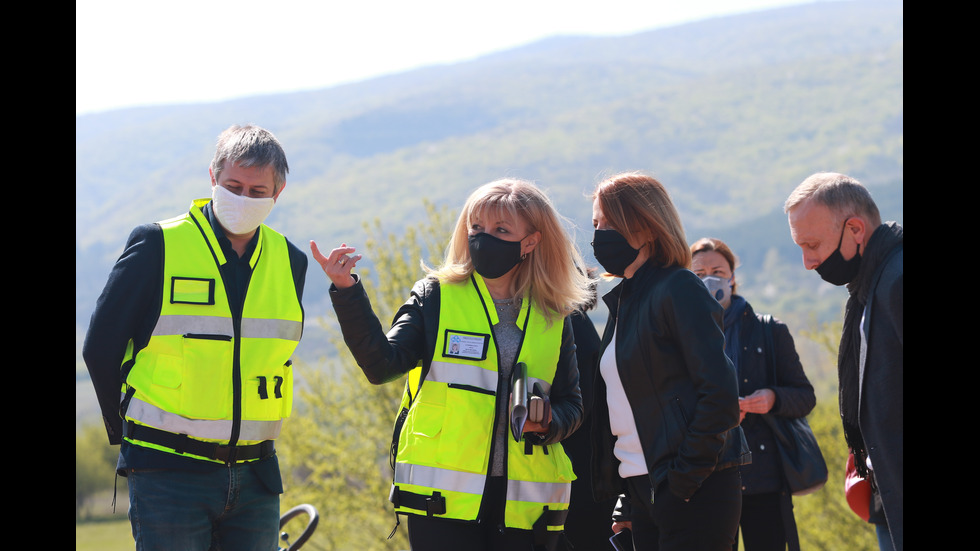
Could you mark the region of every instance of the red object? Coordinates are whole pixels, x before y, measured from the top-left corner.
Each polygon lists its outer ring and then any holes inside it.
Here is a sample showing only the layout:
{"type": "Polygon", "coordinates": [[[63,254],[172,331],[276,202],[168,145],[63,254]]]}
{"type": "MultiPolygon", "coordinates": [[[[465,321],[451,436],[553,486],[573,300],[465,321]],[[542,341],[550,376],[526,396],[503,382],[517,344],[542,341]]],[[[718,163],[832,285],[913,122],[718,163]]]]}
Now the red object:
{"type": "Polygon", "coordinates": [[[872,497],[872,492],[870,482],[863,478],[858,474],[854,465],[854,458],[853,454],[849,454],[846,466],[845,485],[845,495],[849,506],[855,514],[866,522],[869,521],[870,513],[870,505],[872,497]]]}

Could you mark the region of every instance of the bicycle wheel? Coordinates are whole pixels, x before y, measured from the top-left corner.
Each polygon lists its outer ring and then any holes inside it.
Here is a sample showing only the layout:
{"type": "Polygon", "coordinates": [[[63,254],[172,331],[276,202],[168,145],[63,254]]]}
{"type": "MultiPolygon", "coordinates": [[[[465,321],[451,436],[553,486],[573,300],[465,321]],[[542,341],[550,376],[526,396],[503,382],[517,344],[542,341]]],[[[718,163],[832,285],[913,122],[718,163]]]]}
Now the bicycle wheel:
{"type": "MultiPolygon", "coordinates": [[[[301,504],[290,509],[281,515],[279,524],[280,530],[280,538],[286,547],[279,547],[279,551],[296,551],[311,537],[316,528],[318,521],[318,512],[316,508],[309,504],[301,504]],[[291,535],[282,529],[293,519],[304,514],[308,516],[306,524],[299,536],[293,542],[289,542],[291,535]]],[[[298,525],[297,523],[293,523],[289,526],[298,525]]]]}

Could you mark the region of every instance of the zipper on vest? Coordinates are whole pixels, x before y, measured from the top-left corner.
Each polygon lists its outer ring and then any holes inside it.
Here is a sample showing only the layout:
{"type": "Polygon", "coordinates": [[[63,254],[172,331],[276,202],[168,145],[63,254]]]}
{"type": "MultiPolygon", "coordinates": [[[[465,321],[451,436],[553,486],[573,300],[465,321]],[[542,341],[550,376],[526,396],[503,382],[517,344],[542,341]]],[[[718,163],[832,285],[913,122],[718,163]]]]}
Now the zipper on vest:
{"type": "Polygon", "coordinates": [[[245,282],[245,289],[238,306],[237,313],[233,315],[233,330],[234,334],[233,345],[232,383],[233,401],[232,429],[229,441],[229,446],[236,446],[240,436],[242,419],[243,397],[243,390],[241,360],[242,323],[244,308],[248,298],[248,288],[251,278],[251,273],[245,282]]]}
{"type": "Polygon", "coordinates": [[[392,438],[389,452],[390,468],[394,471],[396,467],[397,452],[401,429],[406,419],[409,412],[409,407],[403,407],[399,414],[394,425],[392,438]]]}
{"type": "Polygon", "coordinates": [[[183,338],[195,339],[210,340],[227,341],[231,341],[233,337],[228,335],[214,334],[207,334],[187,333],[183,335],[182,334],[183,338]]]}
{"type": "Polygon", "coordinates": [[[475,386],[456,383],[449,383],[446,387],[450,388],[478,393],[492,396],[496,396],[496,392],[475,386]]]}
{"type": "MultiPolygon", "coordinates": [[[[504,390],[503,396],[507,396],[509,382],[500,376],[501,370],[499,350],[489,310],[483,295],[475,278],[471,273],[470,279],[484,312],[486,321],[494,348],[497,352],[497,388],[504,390]]],[[[495,436],[497,432],[498,422],[497,410],[502,399],[506,402],[506,398],[501,398],[501,393],[495,393],[493,420],[490,435],[490,444],[488,456],[488,462],[485,468],[485,478],[484,495],[486,494],[492,479],[491,473],[494,456],[497,446],[497,442],[495,436]]],[[[509,434],[509,426],[504,433],[503,478],[507,481],[508,475],[507,438],[509,434]]],[[[506,504],[506,484],[505,482],[504,503],[501,508],[504,509],[506,504]]],[[[505,415],[505,421],[509,419],[510,415],[505,415]]],[[[516,356],[519,357],[520,351],[520,345],[516,356]]],[[[481,497],[481,508],[483,506],[481,497]]]]}
{"type": "Polygon", "coordinates": [[[229,440],[229,446],[235,446],[236,445],[240,435],[242,411],[242,385],[241,362],[241,330],[243,306],[237,317],[234,321],[233,371],[233,405],[232,428],[229,440]]]}
{"type": "MultiPolygon", "coordinates": [[[[237,305],[237,312],[233,314],[233,329],[234,333],[233,350],[233,381],[233,409],[231,434],[229,440],[229,446],[233,447],[237,445],[240,435],[242,420],[243,398],[243,386],[241,360],[242,324],[245,306],[248,301],[249,288],[255,264],[259,260],[254,256],[262,253],[258,244],[252,254],[253,261],[250,265],[250,270],[244,282],[244,289],[241,293],[241,301],[237,305]]],[[[235,462],[230,462],[230,466],[235,462]]]]}

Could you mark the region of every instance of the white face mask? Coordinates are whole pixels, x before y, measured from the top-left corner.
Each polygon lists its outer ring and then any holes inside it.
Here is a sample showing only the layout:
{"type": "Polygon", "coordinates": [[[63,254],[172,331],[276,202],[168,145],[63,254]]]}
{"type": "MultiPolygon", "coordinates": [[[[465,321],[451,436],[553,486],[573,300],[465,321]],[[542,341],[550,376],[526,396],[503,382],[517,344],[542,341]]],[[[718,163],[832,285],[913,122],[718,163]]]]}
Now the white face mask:
{"type": "Polygon", "coordinates": [[[214,212],[220,223],[227,231],[234,235],[242,235],[250,233],[262,223],[271,211],[275,203],[274,198],[254,198],[237,195],[220,185],[212,185],[212,199],[214,212]]]}
{"type": "Polygon", "coordinates": [[[732,279],[724,279],[714,276],[705,276],[701,278],[712,297],[716,299],[723,307],[727,308],[731,301],[731,295],[732,291],[731,287],[732,279]]]}

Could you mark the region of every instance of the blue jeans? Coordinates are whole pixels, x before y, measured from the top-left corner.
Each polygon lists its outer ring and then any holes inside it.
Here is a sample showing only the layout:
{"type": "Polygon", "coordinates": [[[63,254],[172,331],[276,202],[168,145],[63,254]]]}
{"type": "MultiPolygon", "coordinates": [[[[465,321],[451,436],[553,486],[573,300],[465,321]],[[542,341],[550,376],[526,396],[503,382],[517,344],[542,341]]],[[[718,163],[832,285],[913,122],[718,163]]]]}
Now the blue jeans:
{"type": "Polygon", "coordinates": [[[130,470],[127,475],[130,497],[129,515],[137,551],[173,550],[192,551],[275,551],[277,547],[279,512],[279,494],[270,491],[256,475],[253,468],[245,463],[230,467],[220,466],[211,472],[198,472],[158,469],[130,470]]]}
{"type": "Polygon", "coordinates": [[[879,545],[879,551],[894,551],[894,549],[887,524],[881,523],[883,524],[874,524],[879,545]]]}

